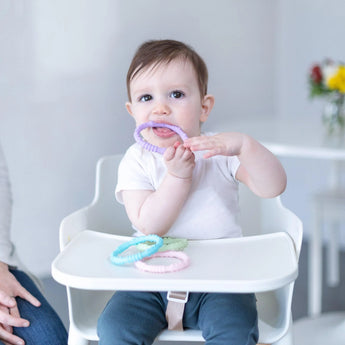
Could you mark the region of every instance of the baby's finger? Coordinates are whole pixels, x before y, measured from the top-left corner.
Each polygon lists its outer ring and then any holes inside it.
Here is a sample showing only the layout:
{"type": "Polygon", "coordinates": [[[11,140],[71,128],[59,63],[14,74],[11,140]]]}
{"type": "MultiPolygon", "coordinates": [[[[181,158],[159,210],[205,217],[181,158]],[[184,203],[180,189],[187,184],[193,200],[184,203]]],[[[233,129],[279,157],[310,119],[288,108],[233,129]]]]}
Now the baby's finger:
{"type": "Polygon", "coordinates": [[[205,153],[204,155],[203,153],[203,158],[207,159],[220,154],[220,150],[218,149],[213,149],[215,150],[210,150],[206,152],[205,153]]]}
{"type": "Polygon", "coordinates": [[[189,149],[184,147],[184,145],[180,145],[176,148],[175,157],[180,158],[180,159],[185,158],[185,154],[187,151],[191,151],[189,149]]]}
{"type": "Polygon", "coordinates": [[[179,146],[180,146],[181,143],[178,141],[177,142],[176,141],[174,145],[173,145],[175,149],[179,146]]]}
{"type": "Polygon", "coordinates": [[[198,151],[212,149],[214,146],[210,137],[194,137],[186,140],[184,144],[185,147],[188,148],[193,151],[198,151]]]}
{"type": "Polygon", "coordinates": [[[171,146],[167,148],[164,153],[163,156],[165,160],[165,161],[169,161],[173,159],[175,156],[176,149],[172,146],[171,146]]]}
{"type": "Polygon", "coordinates": [[[195,157],[193,152],[188,148],[186,148],[183,153],[183,159],[185,160],[194,159],[194,157],[195,157]]]}

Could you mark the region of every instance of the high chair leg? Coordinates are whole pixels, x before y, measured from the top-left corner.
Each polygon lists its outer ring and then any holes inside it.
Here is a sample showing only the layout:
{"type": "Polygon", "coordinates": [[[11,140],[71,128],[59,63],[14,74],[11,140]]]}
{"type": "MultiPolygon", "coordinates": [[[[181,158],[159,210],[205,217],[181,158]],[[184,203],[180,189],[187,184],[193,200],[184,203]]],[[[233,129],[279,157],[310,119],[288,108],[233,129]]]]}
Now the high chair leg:
{"type": "Polygon", "coordinates": [[[68,345],[89,345],[89,341],[80,335],[78,331],[75,328],[71,327],[69,328],[68,341],[68,345]]]}
{"type": "Polygon", "coordinates": [[[316,203],[313,208],[313,212],[312,217],[313,221],[312,226],[312,231],[310,235],[309,244],[308,267],[308,314],[313,317],[319,315],[321,312],[321,305],[322,283],[322,220],[320,214],[321,210],[316,203]]]}
{"type": "MultiPolygon", "coordinates": [[[[273,343],[272,345],[294,345],[293,335],[292,330],[292,321],[290,321],[290,325],[288,330],[284,337],[279,340],[278,341],[273,343]]],[[[301,345],[303,344],[299,344],[297,345],[301,345]]]]}
{"type": "Polygon", "coordinates": [[[333,287],[338,285],[339,281],[339,241],[340,239],[339,226],[338,222],[332,222],[331,226],[329,230],[329,237],[327,255],[327,273],[328,271],[327,278],[327,282],[329,286],[333,287]]]}

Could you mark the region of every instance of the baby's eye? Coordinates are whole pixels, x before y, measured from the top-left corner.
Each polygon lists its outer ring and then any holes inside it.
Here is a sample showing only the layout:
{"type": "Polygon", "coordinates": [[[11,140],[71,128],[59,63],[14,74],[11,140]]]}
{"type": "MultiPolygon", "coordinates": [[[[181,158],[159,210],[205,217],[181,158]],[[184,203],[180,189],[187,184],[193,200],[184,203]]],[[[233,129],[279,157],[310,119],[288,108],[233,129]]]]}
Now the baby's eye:
{"type": "Polygon", "coordinates": [[[184,95],[185,94],[181,91],[176,91],[178,90],[174,91],[171,93],[171,97],[174,98],[178,99],[183,97],[184,95]]]}
{"type": "Polygon", "coordinates": [[[152,96],[148,94],[146,94],[144,95],[140,97],[139,96],[139,101],[142,102],[146,102],[152,100],[152,96]]]}

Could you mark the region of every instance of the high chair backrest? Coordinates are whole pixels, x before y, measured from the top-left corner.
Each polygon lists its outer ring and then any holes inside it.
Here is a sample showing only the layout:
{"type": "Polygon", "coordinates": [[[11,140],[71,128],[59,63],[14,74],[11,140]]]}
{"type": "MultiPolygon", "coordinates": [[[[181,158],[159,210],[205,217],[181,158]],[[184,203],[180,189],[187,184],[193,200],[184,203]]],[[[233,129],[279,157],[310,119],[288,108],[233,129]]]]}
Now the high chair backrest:
{"type": "Polygon", "coordinates": [[[266,233],[280,232],[284,232],[288,233],[294,242],[297,255],[299,257],[302,240],[301,222],[299,218],[294,215],[290,210],[283,206],[280,197],[264,199],[254,195],[245,185],[240,185],[239,196],[240,194],[240,206],[241,212],[239,221],[243,231],[244,236],[247,236],[266,233]]]}
{"type": "MultiPolygon", "coordinates": [[[[118,167],[123,156],[124,155],[120,154],[111,156],[103,157],[97,162],[96,176],[95,195],[91,207],[100,208],[103,210],[102,215],[103,219],[102,228],[102,232],[113,233],[115,229],[117,234],[131,236],[133,233],[133,229],[125,211],[125,207],[115,200],[115,190],[117,182],[118,167]]],[[[99,219],[97,219],[97,226],[99,226],[99,219]]]]}
{"type": "Polygon", "coordinates": [[[115,188],[117,181],[117,172],[119,164],[123,156],[121,153],[117,155],[106,156],[99,159],[96,168],[95,191],[94,198],[91,204],[73,213],[62,220],[60,228],[60,249],[62,250],[74,236],[79,232],[86,229],[110,233],[115,233],[119,235],[131,236],[133,232],[130,222],[125,211],[124,206],[117,202],[115,198],[115,188]]]}
{"type": "MultiPolygon", "coordinates": [[[[133,229],[123,206],[115,200],[115,189],[117,181],[117,170],[123,155],[119,154],[115,155],[103,157],[97,162],[96,173],[95,196],[91,204],[78,212],[87,212],[87,229],[120,235],[131,236],[133,233],[133,229]]],[[[245,236],[266,233],[282,231],[288,232],[295,244],[297,249],[301,247],[302,235],[297,229],[299,220],[297,217],[291,217],[292,212],[284,207],[281,202],[280,197],[269,199],[263,199],[256,196],[245,186],[240,185],[240,205],[241,211],[240,222],[245,236]]],[[[78,223],[74,227],[66,227],[64,223],[73,221],[73,215],[67,219],[63,220],[60,233],[60,245],[62,249],[75,234],[84,229],[78,229],[80,226],[80,217],[78,216],[78,223]],[[68,228],[68,233],[64,233],[64,228],[68,228]]],[[[297,252],[299,256],[299,250],[297,252]]]]}

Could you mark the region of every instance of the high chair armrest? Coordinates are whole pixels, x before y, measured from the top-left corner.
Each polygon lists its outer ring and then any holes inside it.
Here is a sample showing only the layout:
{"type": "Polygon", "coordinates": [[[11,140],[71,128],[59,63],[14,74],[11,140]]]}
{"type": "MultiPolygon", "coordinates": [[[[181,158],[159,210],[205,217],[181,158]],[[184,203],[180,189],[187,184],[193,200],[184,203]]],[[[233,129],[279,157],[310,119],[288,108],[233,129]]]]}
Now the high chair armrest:
{"type": "Polygon", "coordinates": [[[87,206],[74,212],[63,219],[60,225],[59,236],[60,251],[62,251],[65,247],[72,239],[79,232],[88,228],[88,212],[91,207],[87,206]]]}

